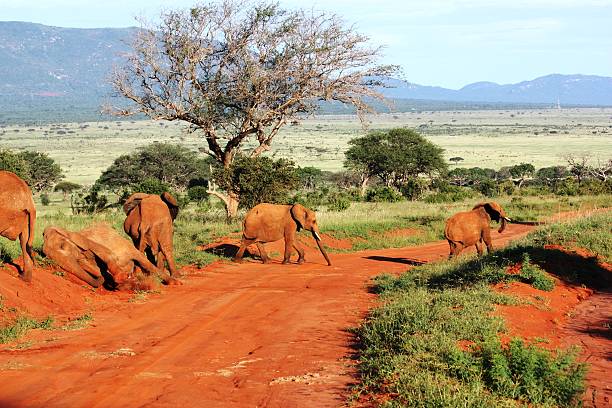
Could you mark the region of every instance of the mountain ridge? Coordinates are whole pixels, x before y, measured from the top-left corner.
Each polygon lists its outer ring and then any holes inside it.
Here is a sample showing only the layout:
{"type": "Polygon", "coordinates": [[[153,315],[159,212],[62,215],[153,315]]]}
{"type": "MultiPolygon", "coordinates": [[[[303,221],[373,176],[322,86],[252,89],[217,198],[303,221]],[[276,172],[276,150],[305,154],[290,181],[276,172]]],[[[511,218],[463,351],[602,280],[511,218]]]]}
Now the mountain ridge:
{"type": "MultiPolygon", "coordinates": [[[[129,51],[129,39],[139,29],[135,27],[117,28],[68,28],[16,21],[0,21],[0,110],[5,118],[7,111],[33,112],[62,110],[67,116],[72,109],[80,109],[99,116],[99,106],[112,92],[107,80],[113,66],[122,63],[121,54],[129,51]]],[[[387,84],[394,87],[380,89],[385,96],[403,102],[396,105],[412,110],[422,101],[430,101],[424,105],[430,109],[437,104],[442,108],[464,103],[467,108],[508,104],[531,106],[555,105],[559,102],[562,106],[612,106],[612,77],[576,74],[572,75],[552,74],[513,84],[499,84],[488,81],[475,82],[458,89],[450,89],[437,86],[422,85],[398,79],[386,79],[387,84]]],[[[330,108],[328,113],[338,112],[330,108]]]]}

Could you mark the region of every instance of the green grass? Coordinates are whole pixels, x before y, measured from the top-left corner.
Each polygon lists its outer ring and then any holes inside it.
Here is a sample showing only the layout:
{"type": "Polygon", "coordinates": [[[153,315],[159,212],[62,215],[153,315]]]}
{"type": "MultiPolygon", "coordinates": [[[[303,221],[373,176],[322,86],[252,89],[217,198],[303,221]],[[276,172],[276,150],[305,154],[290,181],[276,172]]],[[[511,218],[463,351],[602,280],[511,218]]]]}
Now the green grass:
{"type": "Polygon", "coordinates": [[[62,330],[79,330],[87,327],[93,321],[93,317],[90,313],[86,313],[82,315],[71,319],[70,319],[68,323],[61,327],[62,330]]]}
{"type": "Polygon", "coordinates": [[[40,320],[33,319],[24,315],[20,315],[10,324],[1,328],[0,329],[0,344],[9,343],[25,335],[30,329],[43,329],[47,330],[52,329],[54,320],[52,316],[48,316],[47,318],[40,320]]]}
{"type": "Polygon", "coordinates": [[[577,362],[577,349],[553,352],[542,349],[537,343],[527,344],[515,337],[506,347],[501,344],[497,334],[505,332],[503,320],[492,315],[495,304],[511,304],[519,300],[493,292],[489,284],[513,280],[525,281],[542,290],[550,290],[552,281],[547,272],[554,271],[560,278],[576,285],[599,285],[598,280],[606,271],[595,261],[554,249],[545,249],[542,245],[576,243],[576,231],[581,231],[581,243],[593,252],[597,247],[603,256],[609,256],[609,248],[601,244],[612,239],[610,228],[612,213],[606,212],[565,224],[554,224],[540,229],[519,242],[481,258],[467,257],[420,266],[398,277],[384,275],[377,278],[373,290],[382,296],[383,304],[374,310],[355,332],[359,347],[361,383],[356,390],[357,394],[367,394],[387,407],[510,407],[521,406],[564,407],[579,406],[584,387],[586,365],[577,362]],[[507,275],[507,267],[521,265],[521,274],[507,275]]]}

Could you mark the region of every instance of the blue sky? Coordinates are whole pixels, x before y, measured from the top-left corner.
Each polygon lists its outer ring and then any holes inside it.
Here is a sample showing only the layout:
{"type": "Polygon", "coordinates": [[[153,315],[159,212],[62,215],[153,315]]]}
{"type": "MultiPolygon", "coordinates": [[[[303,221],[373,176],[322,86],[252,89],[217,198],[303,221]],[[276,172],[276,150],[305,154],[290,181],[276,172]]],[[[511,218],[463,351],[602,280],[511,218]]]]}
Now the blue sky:
{"type": "MultiPolygon", "coordinates": [[[[279,0],[286,7],[306,7],[328,11],[341,15],[348,24],[354,24],[359,31],[369,36],[373,45],[385,45],[383,62],[397,64],[402,67],[404,79],[424,85],[437,85],[456,89],[476,81],[491,81],[499,83],[514,83],[552,73],[572,74],[576,73],[612,76],[612,0],[514,0],[510,1],[482,0],[301,0],[279,0]]],[[[135,16],[144,16],[152,20],[164,9],[189,6],[195,3],[190,0],[0,0],[0,20],[30,21],[50,25],[70,27],[122,27],[135,25],[135,16]]]]}

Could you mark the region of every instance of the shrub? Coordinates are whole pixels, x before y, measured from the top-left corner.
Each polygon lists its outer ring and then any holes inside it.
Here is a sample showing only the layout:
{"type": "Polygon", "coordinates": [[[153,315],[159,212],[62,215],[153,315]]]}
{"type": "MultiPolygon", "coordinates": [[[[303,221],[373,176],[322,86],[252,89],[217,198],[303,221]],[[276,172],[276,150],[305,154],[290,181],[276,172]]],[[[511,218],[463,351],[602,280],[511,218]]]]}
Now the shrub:
{"type": "Polygon", "coordinates": [[[509,180],[507,180],[500,183],[499,182],[498,188],[499,194],[504,195],[512,195],[516,192],[516,187],[513,181],[509,180]]]}
{"type": "Polygon", "coordinates": [[[485,179],[473,187],[479,192],[485,196],[490,198],[499,196],[499,191],[496,180],[491,179],[485,179]]]}
{"type": "Polygon", "coordinates": [[[406,182],[401,185],[400,190],[401,194],[407,199],[413,201],[419,199],[423,195],[426,190],[426,181],[421,179],[412,177],[407,180],[406,182]]]}
{"type": "Polygon", "coordinates": [[[339,212],[347,210],[351,206],[351,202],[347,194],[335,194],[330,196],[327,207],[327,209],[331,211],[335,211],[339,212]]]}
{"type": "Polygon", "coordinates": [[[384,186],[368,190],[366,194],[366,201],[371,202],[398,202],[403,199],[402,194],[395,189],[391,187],[384,186]]]}
{"type": "Polygon", "coordinates": [[[47,206],[49,205],[51,201],[49,195],[46,193],[42,193],[40,197],[41,199],[41,203],[43,206],[47,206]]]}
{"type": "Polygon", "coordinates": [[[196,202],[200,202],[207,201],[209,198],[209,194],[206,187],[202,186],[196,186],[192,187],[187,190],[187,194],[190,201],[196,202]]]}
{"type": "Polygon", "coordinates": [[[552,291],[555,286],[554,280],[550,277],[537,265],[531,263],[530,258],[528,253],[524,253],[522,262],[521,267],[521,271],[520,276],[523,281],[533,286],[534,288],[545,291],[552,291]]]}
{"type": "Polygon", "coordinates": [[[449,186],[444,192],[440,192],[429,195],[425,197],[424,201],[428,203],[440,203],[461,201],[470,198],[474,197],[475,194],[468,188],[463,187],[449,186]]]}
{"type": "Polygon", "coordinates": [[[170,192],[170,187],[167,183],[163,182],[156,178],[148,177],[143,180],[139,183],[132,185],[132,192],[140,192],[142,193],[159,195],[165,192],[170,192]]]}

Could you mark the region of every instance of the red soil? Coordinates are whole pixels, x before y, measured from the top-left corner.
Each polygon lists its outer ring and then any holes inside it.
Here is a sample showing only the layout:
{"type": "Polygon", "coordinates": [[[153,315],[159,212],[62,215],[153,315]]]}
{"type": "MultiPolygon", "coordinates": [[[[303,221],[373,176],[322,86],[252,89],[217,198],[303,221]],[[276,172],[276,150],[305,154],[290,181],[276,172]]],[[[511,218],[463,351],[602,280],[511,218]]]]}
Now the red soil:
{"type": "MultiPolygon", "coordinates": [[[[612,313],[612,295],[610,282],[612,282],[612,266],[600,260],[594,255],[583,249],[575,249],[569,250],[557,245],[547,245],[544,249],[564,254],[573,262],[549,262],[544,268],[553,275],[570,272],[571,268],[592,267],[587,271],[575,270],[578,276],[585,272],[590,274],[582,279],[589,282],[589,287],[579,283],[570,283],[555,277],[555,289],[550,292],[538,290],[529,285],[517,282],[496,285],[495,289],[503,293],[511,294],[524,300],[527,304],[516,306],[498,306],[496,312],[505,319],[508,332],[503,339],[507,341],[510,337],[519,336],[553,350],[578,345],[581,350],[582,359],[589,364],[589,371],[587,375],[588,387],[585,397],[586,406],[602,407],[612,403],[612,386],[609,381],[612,365],[610,350],[612,335],[610,328],[612,313]]],[[[510,269],[509,273],[518,272],[510,269]]]]}
{"type": "MultiPolygon", "coordinates": [[[[93,314],[94,321],[81,330],[33,330],[16,344],[0,345],[0,407],[108,407],[131,406],[172,407],[176,406],[229,407],[257,406],[276,407],[321,407],[342,406],[356,377],[351,335],[345,329],[357,325],[377,299],[368,290],[369,279],[383,272],[400,273],[416,263],[434,261],[448,256],[447,242],[437,242],[418,247],[331,255],[333,266],[327,267],[317,250],[308,246],[305,265],[281,265],[278,260],[268,265],[247,258],[242,265],[220,261],[203,269],[184,267],[184,285],[165,287],[144,301],[129,293],[112,293],[101,290],[94,291],[64,278],[52,275],[49,269],[37,268],[31,285],[20,281],[14,271],[0,271],[0,292],[5,306],[14,307],[41,317],[52,314],[62,320],[85,313],[93,314]]],[[[533,227],[511,224],[504,234],[493,234],[496,247],[527,234],[533,227]]],[[[268,246],[268,254],[282,253],[282,242],[268,246]]]]}

